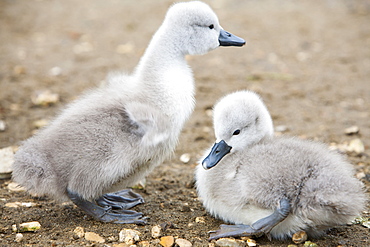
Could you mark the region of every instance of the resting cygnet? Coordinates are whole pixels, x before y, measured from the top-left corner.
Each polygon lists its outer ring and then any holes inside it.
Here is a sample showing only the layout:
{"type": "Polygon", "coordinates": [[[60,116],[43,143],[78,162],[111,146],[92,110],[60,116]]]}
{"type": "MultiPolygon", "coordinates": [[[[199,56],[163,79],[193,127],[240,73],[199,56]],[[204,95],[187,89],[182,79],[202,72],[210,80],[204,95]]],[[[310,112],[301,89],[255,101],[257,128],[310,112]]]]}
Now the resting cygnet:
{"type": "Polygon", "coordinates": [[[196,172],[196,184],[199,196],[207,210],[214,216],[235,225],[221,225],[220,229],[211,233],[211,239],[265,234],[270,237],[280,239],[290,237],[297,231],[305,231],[312,237],[320,236],[326,228],[347,223],[361,212],[364,207],[366,199],[361,182],[354,177],[354,168],[340,154],[330,150],[323,144],[316,142],[290,137],[274,137],[272,120],[267,109],[257,94],[249,91],[241,91],[225,96],[214,106],[214,127],[217,140],[215,144],[198,166],[196,172]]]}
{"type": "Polygon", "coordinates": [[[195,1],[175,4],[168,11],[164,21],[152,39],[146,51],[132,75],[117,75],[109,79],[109,84],[106,88],[92,90],[70,105],[48,126],[23,143],[15,157],[13,180],[39,195],[45,194],[60,200],[71,200],[88,214],[101,221],[119,223],[146,223],[142,214],[128,209],[144,201],[141,196],[129,190],[114,193],[141,180],[158,165],[172,154],[177,143],[179,134],[194,107],[194,85],[192,73],[185,60],[185,54],[203,54],[220,46],[243,46],[246,41],[223,30],[214,12],[204,3],[195,1]]]}

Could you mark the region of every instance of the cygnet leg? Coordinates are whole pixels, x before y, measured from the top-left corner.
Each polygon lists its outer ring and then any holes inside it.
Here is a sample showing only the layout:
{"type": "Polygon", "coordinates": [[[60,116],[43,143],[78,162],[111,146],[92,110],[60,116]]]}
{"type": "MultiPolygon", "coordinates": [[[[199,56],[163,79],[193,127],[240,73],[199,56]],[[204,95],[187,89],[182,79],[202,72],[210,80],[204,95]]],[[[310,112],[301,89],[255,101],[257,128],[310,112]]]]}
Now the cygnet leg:
{"type": "Polygon", "coordinates": [[[280,207],[278,208],[270,215],[257,221],[250,226],[241,224],[235,225],[221,225],[219,230],[215,231],[211,231],[210,240],[215,239],[226,237],[236,237],[257,235],[269,233],[272,229],[275,226],[282,221],[289,215],[290,209],[290,203],[288,199],[284,198],[280,200],[280,207]]]}
{"type": "Polygon", "coordinates": [[[127,210],[122,208],[113,211],[112,206],[103,206],[103,207],[89,201],[83,199],[76,193],[67,190],[67,194],[73,203],[83,210],[87,214],[99,221],[106,222],[121,224],[146,224],[146,217],[143,217],[142,213],[131,210],[127,210]]]}
{"type": "Polygon", "coordinates": [[[132,208],[133,207],[139,204],[144,203],[144,200],[141,195],[134,192],[130,189],[126,189],[126,190],[119,191],[117,192],[104,194],[104,195],[96,200],[97,204],[103,207],[112,207],[110,208],[118,213],[119,213],[119,210],[123,209],[123,210],[132,208]]]}

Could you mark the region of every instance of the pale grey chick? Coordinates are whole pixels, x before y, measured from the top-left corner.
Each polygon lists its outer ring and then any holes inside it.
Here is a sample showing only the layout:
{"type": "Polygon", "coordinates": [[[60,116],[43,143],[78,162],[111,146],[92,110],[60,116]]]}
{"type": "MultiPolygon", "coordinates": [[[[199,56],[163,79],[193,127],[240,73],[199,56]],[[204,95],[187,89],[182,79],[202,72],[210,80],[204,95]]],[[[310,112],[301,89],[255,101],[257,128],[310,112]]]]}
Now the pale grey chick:
{"type": "Polygon", "coordinates": [[[70,105],[53,121],[45,128],[22,144],[15,157],[13,180],[40,195],[46,194],[58,200],[71,200],[88,214],[101,221],[119,223],[146,223],[142,214],[128,209],[144,201],[141,196],[129,190],[109,194],[105,193],[118,191],[139,181],[173,153],[181,130],[194,108],[194,83],[192,73],[185,59],[186,54],[204,54],[222,45],[241,46],[245,44],[244,40],[227,32],[222,29],[214,12],[204,3],[195,1],[175,4],[168,10],[164,22],[153,37],[146,51],[132,75],[119,74],[109,78],[109,86],[91,91],[70,105]]]}
{"type": "Polygon", "coordinates": [[[296,232],[302,230],[315,237],[322,234],[323,230],[334,226],[348,223],[364,209],[366,199],[362,183],[354,177],[354,168],[343,156],[335,151],[330,151],[327,146],[321,143],[290,137],[273,137],[273,124],[268,110],[258,95],[249,91],[240,91],[228,95],[221,99],[214,107],[214,127],[217,140],[212,149],[207,151],[202,162],[196,169],[196,184],[198,193],[206,209],[214,216],[235,225],[221,225],[220,229],[211,233],[211,239],[225,237],[248,236],[265,234],[270,237],[280,239],[290,237],[296,232]]]}

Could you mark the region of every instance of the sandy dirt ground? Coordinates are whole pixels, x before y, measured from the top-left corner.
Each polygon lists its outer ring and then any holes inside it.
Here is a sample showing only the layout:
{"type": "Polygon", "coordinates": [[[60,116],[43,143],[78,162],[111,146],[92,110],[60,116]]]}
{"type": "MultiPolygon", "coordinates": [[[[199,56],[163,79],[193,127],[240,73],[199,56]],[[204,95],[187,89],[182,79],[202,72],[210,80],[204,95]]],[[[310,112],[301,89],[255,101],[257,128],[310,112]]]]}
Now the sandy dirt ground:
{"type": "MultiPolygon", "coordinates": [[[[193,70],[196,83],[196,108],[184,129],[174,156],[159,167],[148,177],[145,189],[137,191],[144,196],[146,203],[136,208],[150,217],[149,224],[144,226],[111,224],[96,222],[71,204],[59,204],[48,198],[35,198],[24,192],[8,191],[9,180],[0,180],[0,246],[112,246],[118,243],[118,232],[124,228],[137,229],[141,234],[141,240],[148,241],[151,246],[159,246],[158,241],[151,236],[151,228],[158,224],[172,225],[163,234],[189,240],[195,246],[209,246],[207,232],[218,228],[222,221],[213,218],[205,211],[197,197],[193,184],[193,174],[196,163],[203,151],[214,143],[212,120],[209,111],[216,100],[228,93],[242,89],[249,89],[260,93],[271,112],[275,125],[284,130],[283,134],[318,140],[333,146],[345,145],[358,137],[366,147],[362,153],[348,152],[348,157],[356,168],[356,176],[364,182],[368,191],[370,187],[370,121],[370,3],[366,1],[336,1],[332,0],[314,1],[285,1],[209,0],[208,2],[218,15],[223,28],[247,40],[248,46],[241,48],[219,48],[203,56],[189,57],[188,61],[193,70]],[[24,238],[21,243],[15,242],[15,233],[11,230],[11,225],[31,221],[39,221],[43,227],[36,233],[23,233],[24,238]],[[105,239],[104,245],[73,237],[73,230],[78,226],[84,227],[85,231],[97,233],[105,239]],[[40,206],[28,208],[9,208],[4,205],[10,202],[35,202],[40,206]],[[360,129],[359,134],[345,135],[345,129],[354,125],[360,129]],[[190,155],[190,161],[185,165],[179,158],[185,153],[190,155]],[[203,222],[195,222],[196,217],[203,217],[203,222]]],[[[156,1],[102,0],[80,1],[0,0],[0,119],[6,123],[6,130],[0,133],[0,148],[19,144],[36,130],[35,121],[51,119],[70,102],[87,89],[100,86],[109,72],[117,70],[131,72],[141,57],[151,37],[161,23],[166,11],[173,1],[165,0],[156,1]],[[33,105],[31,98],[36,92],[47,89],[60,96],[59,102],[43,107],[33,105]]],[[[333,228],[322,239],[309,239],[320,246],[370,246],[370,229],[360,225],[347,225],[333,228]]],[[[259,246],[288,246],[292,241],[271,241],[265,237],[255,238],[259,246]]]]}

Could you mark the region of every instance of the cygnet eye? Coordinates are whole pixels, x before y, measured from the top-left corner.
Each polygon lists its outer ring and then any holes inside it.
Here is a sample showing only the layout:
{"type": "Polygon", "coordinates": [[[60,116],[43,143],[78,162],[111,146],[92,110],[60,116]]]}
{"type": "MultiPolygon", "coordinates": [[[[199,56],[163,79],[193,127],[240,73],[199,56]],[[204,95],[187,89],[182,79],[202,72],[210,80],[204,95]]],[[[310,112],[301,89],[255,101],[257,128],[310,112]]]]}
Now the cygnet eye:
{"type": "Polygon", "coordinates": [[[239,135],[240,134],[240,130],[238,129],[234,131],[233,135],[239,135]]]}
{"type": "Polygon", "coordinates": [[[214,29],[214,25],[212,23],[209,27],[210,29],[214,29]]]}

